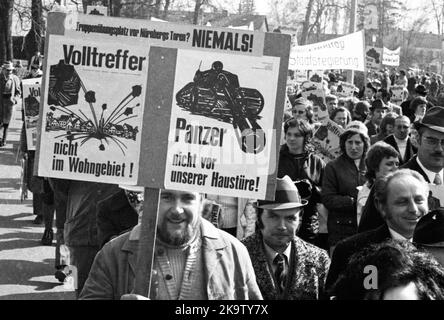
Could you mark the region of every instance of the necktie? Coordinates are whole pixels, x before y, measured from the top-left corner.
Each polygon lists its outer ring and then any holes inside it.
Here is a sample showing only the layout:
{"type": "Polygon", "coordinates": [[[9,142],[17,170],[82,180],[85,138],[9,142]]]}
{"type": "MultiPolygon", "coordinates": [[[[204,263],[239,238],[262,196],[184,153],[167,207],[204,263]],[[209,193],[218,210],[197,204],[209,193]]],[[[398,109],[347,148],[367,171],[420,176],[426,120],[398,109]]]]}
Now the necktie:
{"type": "Polygon", "coordinates": [[[442,185],[442,181],[441,177],[439,173],[437,173],[433,182],[435,185],[442,185]]]}
{"type": "Polygon", "coordinates": [[[285,259],[283,254],[279,254],[274,258],[273,262],[277,267],[275,273],[275,278],[277,282],[277,286],[279,290],[281,294],[284,290],[285,280],[286,277],[285,272],[285,259]]]}

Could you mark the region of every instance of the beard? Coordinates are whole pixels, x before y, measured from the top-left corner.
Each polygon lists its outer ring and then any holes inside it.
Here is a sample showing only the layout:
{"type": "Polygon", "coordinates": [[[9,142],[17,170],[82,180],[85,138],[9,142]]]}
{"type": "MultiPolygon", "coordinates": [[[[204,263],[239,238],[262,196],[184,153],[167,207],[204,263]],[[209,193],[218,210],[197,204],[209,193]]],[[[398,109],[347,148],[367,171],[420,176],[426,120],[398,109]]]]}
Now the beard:
{"type": "Polygon", "coordinates": [[[189,242],[194,238],[197,233],[199,226],[198,221],[191,221],[187,220],[180,225],[173,226],[169,223],[167,219],[164,219],[161,224],[157,228],[157,235],[161,241],[168,245],[175,246],[180,246],[185,244],[189,242]]]}

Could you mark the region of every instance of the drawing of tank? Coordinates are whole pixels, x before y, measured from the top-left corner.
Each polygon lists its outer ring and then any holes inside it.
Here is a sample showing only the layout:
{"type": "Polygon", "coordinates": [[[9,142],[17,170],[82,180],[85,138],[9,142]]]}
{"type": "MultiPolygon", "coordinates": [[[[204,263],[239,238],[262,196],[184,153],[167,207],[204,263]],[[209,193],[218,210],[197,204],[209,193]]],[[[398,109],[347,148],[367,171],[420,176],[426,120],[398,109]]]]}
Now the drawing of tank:
{"type": "Polygon", "coordinates": [[[239,83],[238,76],[223,69],[223,64],[219,61],[215,61],[212,65],[211,69],[204,71],[200,71],[200,66],[196,72],[193,80],[176,93],[176,99],[178,106],[192,113],[219,120],[233,125],[241,148],[245,153],[260,153],[264,148],[266,143],[264,132],[257,122],[261,118],[259,115],[264,106],[264,99],[261,93],[255,89],[240,87],[239,83]]]}

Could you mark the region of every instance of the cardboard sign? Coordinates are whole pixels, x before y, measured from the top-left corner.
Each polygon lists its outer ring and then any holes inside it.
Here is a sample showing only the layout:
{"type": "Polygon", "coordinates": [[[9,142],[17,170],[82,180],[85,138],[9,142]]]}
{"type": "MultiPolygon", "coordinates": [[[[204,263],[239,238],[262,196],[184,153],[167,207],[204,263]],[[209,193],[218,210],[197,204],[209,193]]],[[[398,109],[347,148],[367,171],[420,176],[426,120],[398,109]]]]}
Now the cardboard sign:
{"type": "Polygon", "coordinates": [[[325,122],[329,117],[327,106],[325,98],[326,94],[325,93],[325,89],[322,83],[318,82],[307,81],[302,84],[302,96],[313,103],[313,120],[316,122],[325,122]]]}
{"type": "Polygon", "coordinates": [[[372,71],[376,72],[380,70],[382,67],[382,57],[383,59],[382,52],[382,48],[378,48],[370,46],[366,46],[366,52],[365,56],[366,64],[366,70],[368,71],[372,71]]]}
{"type": "Polygon", "coordinates": [[[291,48],[290,56],[289,69],[294,70],[322,70],[341,69],[363,71],[365,67],[364,56],[364,34],[362,30],[348,35],[330,40],[308,45],[300,46],[295,46],[291,48]]]}
{"type": "Polygon", "coordinates": [[[340,136],[344,131],[344,129],[333,121],[329,119],[318,128],[310,142],[310,143],[315,149],[317,155],[321,158],[327,163],[337,158],[341,154],[340,147],[340,136]]]}
{"type": "Polygon", "coordinates": [[[353,84],[345,82],[341,82],[337,87],[336,94],[338,97],[348,98],[346,97],[352,97],[354,96],[354,92],[358,90],[358,88],[353,84]]]}
{"type": "Polygon", "coordinates": [[[25,127],[27,147],[28,150],[36,150],[37,132],[37,125],[39,117],[39,113],[41,92],[41,78],[34,78],[32,79],[28,79],[22,80],[23,92],[23,104],[25,119],[25,127]]]}
{"type": "Polygon", "coordinates": [[[284,107],[290,36],[282,34],[253,32],[246,30],[226,29],[87,15],[68,15],[51,13],[46,46],[46,72],[43,80],[42,115],[38,175],[43,176],[101,182],[140,185],[152,188],[166,188],[258,199],[272,199],[274,195],[278,147],[281,132],[284,107]]]}
{"type": "Polygon", "coordinates": [[[392,66],[399,66],[400,64],[400,55],[401,47],[395,50],[390,50],[384,47],[383,50],[383,62],[382,60],[383,65],[392,66]]]}
{"type": "Polygon", "coordinates": [[[391,102],[399,106],[400,106],[402,102],[406,100],[408,97],[408,91],[404,86],[400,85],[394,85],[396,86],[391,86],[390,91],[391,89],[392,93],[391,102]]]}

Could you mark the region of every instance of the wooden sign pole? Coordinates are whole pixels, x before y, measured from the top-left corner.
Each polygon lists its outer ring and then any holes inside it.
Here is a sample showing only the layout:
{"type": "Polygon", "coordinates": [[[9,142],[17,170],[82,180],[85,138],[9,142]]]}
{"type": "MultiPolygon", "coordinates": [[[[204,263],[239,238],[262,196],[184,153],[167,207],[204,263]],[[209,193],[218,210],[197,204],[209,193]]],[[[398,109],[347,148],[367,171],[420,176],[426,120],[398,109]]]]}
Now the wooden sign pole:
{"type": "Polygon", "coordinates": [[[137,260],[134,293],[140,295],[147,297],[150,297],[151,284],[152,280],[152,272],[154,261],[155,245],[158,214],[157,216],[160,196],[160,190],[158,189],[145,188],[143,211],[140,234],[139,241],[138,256],[137,260]]]}

